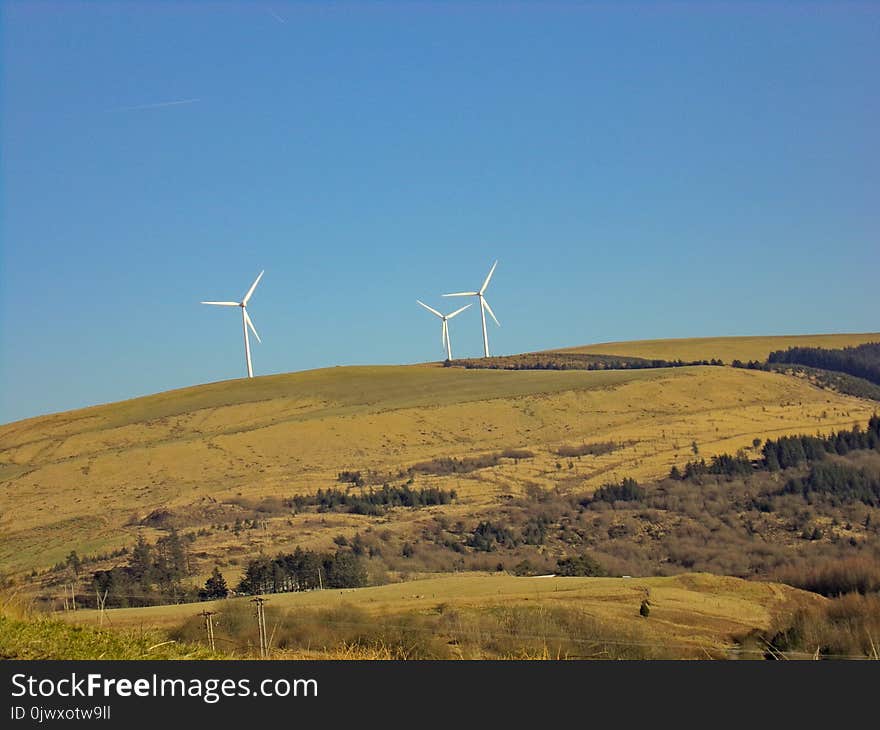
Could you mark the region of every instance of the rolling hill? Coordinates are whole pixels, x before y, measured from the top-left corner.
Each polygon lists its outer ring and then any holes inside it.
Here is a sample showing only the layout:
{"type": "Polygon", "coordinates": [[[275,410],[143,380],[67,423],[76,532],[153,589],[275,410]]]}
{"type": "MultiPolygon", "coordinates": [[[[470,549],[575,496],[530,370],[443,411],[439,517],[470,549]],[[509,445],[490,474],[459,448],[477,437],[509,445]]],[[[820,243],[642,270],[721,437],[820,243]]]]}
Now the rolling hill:
{"type": "Polygon", "coordinates": [[[641,358],[690,361],[717,358],[728,364],[735,359],[743,361],[755,360],[764,361],[771,351],[793,347],[809,347],[840,348],[878,341],[880,334],[876,333],[857,334],[805,335],[695,338],[649,340],[603,343],[585,346],[559,349],[552,352],[616,355],[641,358]]]}
{"type": "MultiPolygon", "coordinates": [[[[340,658],[335,643],[354,635],[360,644],[375,630],[385,649],[414,645],[423,652],[408,658],[516,658],[520,656],[586,658],[695,658],[737,656],[739,640],[767,629],[778,617],[804,606],[821,606],[827,599],[788,586],[704,574],[643,578],[516,577],[507,575],[466,573],[453,576],[429,576],[401,583],[349,590],[320,590],[272,595],[267,619],[273,627],[274,658],[340,658]],[[639,615],[639,605],[649,595],[651,607],[649,620],[639,615]]],[[[107,610],[103,622],[117,630],[158,630],[196,645],[205,644],[203,622],[197,614],[206,609],[217,612],[218,647],[241,656],[256,653],[253,613],[246,599],[230,599],[205,603],[107,610]]],[[[85,627],[97,626],[102,619],[95,609],[61,614],[65,621],[85,627]]],[[[761,657],[760,650],[745,657],[761,657]]]]}
{"type": "MultiPolygon", "coordinates": [[[[343,367],[208,384],[112,404],[25,420],[0,427],[0,570],[8,576],[51,567],[74,549],[84,557],[131,545],[139,532],[153,539],[169,524],[203,532],[192,551],[197,571],[297,545],[329,548],[333,538],[377,523],[403,534],[420,530],[420,511],[396,512],[390,516],[292,514],[290,510],[272,511],[246,539],[234,537],[227,527],[263,499],[281,500],[336,485],[341,471],[372,473],[378,481],[410,475],[415,464],[486,453],[492,465],[463,473],[415,472],[414,483],[456,490],[459,499],[441,509],[450,519],[474,521],[483,509],[532,488],[592,488],[619,477],[655,478],[698,452],[705,456],[749,447],[754,439],[791,433],[828,431],[868,420],[877,403],[818,389],[804,380],[775,373],[714,367],[691,367],[629,371],[563,372],[466,370],[429,366],[343,367]],[[568,448],[599,443],[612,445],[574,462],[559,456],[568,448]]],[[[572,349],[643,357],[749,359],[794,343],[839,345],[880,339],[872,334],[766,338],[724,338],[608,344],[572,349]]]]}

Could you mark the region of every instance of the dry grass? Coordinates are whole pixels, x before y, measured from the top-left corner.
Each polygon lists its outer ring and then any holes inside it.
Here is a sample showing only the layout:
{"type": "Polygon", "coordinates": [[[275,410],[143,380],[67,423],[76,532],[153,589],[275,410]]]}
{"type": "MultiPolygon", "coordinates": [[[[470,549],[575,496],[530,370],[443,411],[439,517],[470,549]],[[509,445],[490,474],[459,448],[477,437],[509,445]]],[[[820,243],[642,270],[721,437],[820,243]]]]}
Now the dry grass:
{"type": "MultiPolygon", "coordinates": [[[[706,655],[719,656],[724,653],[718,646],[679,642],[668,644],[651,632],[647,621],[623,625],[599,620],[580,607],[568,605],[492,605],[475,608],[454,608],[447,604],[439,604],[431,611],[407,611],[376,616],[359,607],[343,604],[332,608],[287,610],[269,607],[266,612],[272,656],[285,659],[307,656],[326,658],[369,658],[414,660],[425,659],[620,659],[689,658],[706,655]]],[[[242,604],[232,604],[218,619],[216,640],[253,654],[259,642],[251,611],[242,604]],[[244,609],[243,621],[230,616],[244,609]]],[[[192,643],[205,640],[203,622],[197,617],[192,617],[169,633],[172,637],[192,643]]]]}
{"type": "Polygon", "coordinates": [[[772,650],[771,654],[780,659],[835,658],[865,659],[880,660],[880,595],[847,594],[838,598],[811,605],[801,606],[790,612],[782,612],[775,618],[766,634],[764,641],[766,647],[772,650]]]}
{"type": "MultiPolygon", "coordinates": [[[[777,614],[824,599],[786,586],[701,574],[634,579],[606,578],[516,577],[504,574],[465,574],[430,578],[361,589],[317,591],[271,595],[267,604],[275,614],[275,623],[286,626],[284,617],[323,616],[323,621],[306,621],[297,631],[293,622],[284,647],[301,652],[304,648],[341,650],[342,645],[351,646],[358,637],[370,637],[358,645],[366,650],[392,649],[392,629],[424,616],[465,615],[467,631],[504,634],[491,645],[481,639],[472,641],[493,656],[511,657],[519,648],[531,654],[540,654],[543,640],[525,641],[531,634],[522,627],[539,621],[530,611],[551,611],[546,626],[568,624],[571,617],[566,611],[575,611],[594,624],[591,636],[602,636],[602,627],[614,627],[605,631],[605,639],[629,635],[632,641],[656,648],[675,647],[678,656],[705,650],[723,652],[734,637],[767,629],[777,614]],[[638,615],[641,601],[650,595],[651,613],[647,620],[638,615]],[[331,630],[334,622],[348,625],[355,633],[331,630]],[[367,631],[368,626],[384,622],[389,631],[367,631]],[[507,622],[507,631],[497,628],[507,622]]],[[[247,598],[201,604],[109,610],[105,613],[114,627],[171,630],[192,620],[206,606],[228,616],[225,629],[244,647],[253,623],[247,598]]],[[[63,614],[66,620],[88,625],[99,620],[94,610],[63,614]]],[[[424,654],[440,650],[425,637],[418,650],[424,654]]],[[[196,639],[200,625],[193,622],[190,633],[175,634],[181,638],[196,639]]],[[[446,637],[453,638],[457,627],[445,626],[446,637]]],[[[561,633],[545,628],[542,635],[545,639],[561,633]]],[[[573,629],[562,633],[572,636],[573,629]]]]}
{"type": "Polygon", "coordinates": [[[811,347],[840,348],[870,342],[880,341],[880,333],[863,333],[857,334],[734,337],[692,338],[603,343],[579,347],[561,349],[554,352],[614,355],[671,360],[680,359],[688,361],[718,358],[729,364],[736,358],[744,361],[755,360],[764,361],[771,351],[793,347],[811,347]]]}
{"type": "MultiPolygon", "coordinates": [[[[241,532],[213,528],[191,548],[199,580],[218,562],[232,584],[249,557],[307,548],[332,550],[334,537],[374,529],[373,537],[392,532],[396,541],[421,535],[437,518],[474,523],[482,514],[530,491],[576,494],[629,475],[643,482],[667,474],[671,466],[692,458],[695,443],[701,457],[750,447],[753,439],[847,428],[867,420],[877,403],[818,389],[805,380],[767,372],[704,367],[627,371],[489,371],[428,366],[339,368],[219,383],[0,426],[0,573],[18,575],[62,561],[72,548],[83,556],[132,544],[139,530],[152,541],[160,532],[136,523],[155,509],[167,509],[181,529],[211,526],[263,506],[261,529],[241,532]],[[419,510],[399,509],[378,517],[343,514],[291,514],[283,498],[337,485],[342,470],[409,476],[412,466],[489,453],[504,457],[468,473],[415,474],[415,488],[454,489],[460,498],[450,505],[419,510]],[[593,448],[610,442],[616,449],[593,448]]],[[[678,647],[677,651],[723,652],[733,637],[786,626],[781,618],[824,599],[783,586],[701,575],[638,579],[546,578],[457,574],[348,591],[321,591],[271,596],[270,606],[278,617],[308,615],[316,620],[344,610],[385,621],[383,632],[364,634],[329,633],[319,648],[302,641],[309,631],[290,623],[288,657],[383,658],[439,655],[545,658],[574,655],[574,647],[613,626],[616,635],[647,646],[678,647]],[[415,643],[392,629],[399,625],[436,631],[457,644],[415,643]],[[576,634],[574,615],[595,622],[591,636],[576,634]],[[461,643],[448,617],[459,616],[471,639],[461,643]],[[537,638],[532,642],[496,640],[498,635],[526,637],[531,630],[537,638]],[[639,605],[650,594],[650,617],[639,617],[639,605]]],[[[62,617],[80,628],[32,619],[25,598],[4,608],[1,640],[22,656],[51,656],[68,643],[83,650],[134,656],[156,643],[154,634],[190,620],[204,604],[107,611],[110,624],[123,638],[95,632],[98,616],[86,610],[62,617]]],[[[584,350],[665,359],[761,359],[768,351],[796,344],[840,346],[878,338],[875,334],[800,338],[732,338],[598,345],[584,350]]],[[[214,603],[222,613],[238,601],[214,603]]]]}
{"type": "Polygon", "coordinates": [[[76,625],[39,613],[19,593],[0,594],[0,660],[12,659],[24,660],[141,659],[213,659],[221,656],[199,645],[169,640],[165,634],[155,630],[138,627],[115,629],[86,624],[76,625]]]}
{"type": "MultiPolygon", "coordinates": [[[[629,476],[642,480],[658,477],[690,457],[694,441],[703,457],[748,446],[753,438],[831,430],[866,421],[877,404],[817,389],[805,381],[773,373],[713,367],[593,372],[517,372],[466,370],[436,366],[338,368],[214,384],[0,426],[0,572],[15,574],[61,562],[72,548],[84,556],[132,544],[139,529],[151,540],[159,533],[135,523],[156,508],[169,509],[194,527],[233,521],[241,504],[310,493],[335,484],[338,473],[346,469],[396,474],[420,462],[527,448],[535,458],[503,460],[498,465],[464,474],[416,475],[417,487],[433,486],[458,492],[458,501],[441,509],[450,520],[470,519],[505,495],[522,494],[528,483],[545,489],[588,488],[629,476]],[[622,444],[618,450],[561,463],[557,451],[566,445],[608,441],[622,444]]],[[[265,529],[237,537],[227,530],[198,539],[196,569],[205,574],[216,560],[226,565],[234,548],[240,562],[254,554],[304,547],[330,549],[334,534],[352,535],[377,521],[355,515],[270,515],[265,529]]],[[[390,515],[396,532],[416,534],[424,513],[399,510],[390,515]]]]}

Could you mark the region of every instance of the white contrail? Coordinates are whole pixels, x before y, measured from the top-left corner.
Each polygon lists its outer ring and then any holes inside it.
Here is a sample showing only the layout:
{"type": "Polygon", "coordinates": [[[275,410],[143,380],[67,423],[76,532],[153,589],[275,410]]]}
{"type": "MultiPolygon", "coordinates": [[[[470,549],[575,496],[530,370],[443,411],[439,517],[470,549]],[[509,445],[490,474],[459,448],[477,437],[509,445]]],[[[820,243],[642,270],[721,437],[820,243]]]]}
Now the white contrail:
{"type": "Polygon", "coordinates": [[[186,99],[147,104],[125,107],[121,107],[105,110],[110,112],[127,111],[141,110],[165,107],[192,104],[201,101],[200,97],[199,98],[186,99]]]}
{"type": "Polygon", "coordinates": [[[286,24],[286,20],[282,17],[276,12],[270,8],[267,8],[267,10],[272,16],[275,19],[279,22],[283,24],[286,24]]]}

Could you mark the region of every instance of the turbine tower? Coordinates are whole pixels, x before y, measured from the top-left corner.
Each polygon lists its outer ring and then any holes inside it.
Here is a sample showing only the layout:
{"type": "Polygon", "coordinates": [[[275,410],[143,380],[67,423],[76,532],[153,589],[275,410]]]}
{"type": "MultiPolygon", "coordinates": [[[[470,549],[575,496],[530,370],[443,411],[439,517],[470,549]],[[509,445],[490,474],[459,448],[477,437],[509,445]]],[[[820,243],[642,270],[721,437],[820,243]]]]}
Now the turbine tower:
{"type": "Polygon", "coordinates": [[[473,305],[469,304],[447,315],[443,315],[438,311],[416,299],[417,303],[441,319],[442,323],[441,330],[441,341],[446,350],[448,360],[452,360],[451,342],[449,334],[448,324],[448,320],[454,317],[473,305]]]}
{"type": "Polygon", "coordinates": [[[479,291],[453,293],[443,295],[444,297],[461,296],[476,296],[480,304],[482,324],[482,329],[484,349],[484,356],[489,358],[489,348],[485,313],[487,310],[495,322],[500,328],[500,324],[495,316],[484,295],[498,262],[497,259],[492,266],[482,286],[479,291]]]}
{"type": "Polygon", "coordinates": [[[265,271],[261,271],[242,300],[238,302],[203,301],[202,304],[221,306],[227,306],[240,307],[242,314],[242,322],[244,337],[246,363],[248,379],[253,377],[248,329],[248,326],[261,344],[260,338],[250,317],[247,312],[247,305],[265,271]]]}

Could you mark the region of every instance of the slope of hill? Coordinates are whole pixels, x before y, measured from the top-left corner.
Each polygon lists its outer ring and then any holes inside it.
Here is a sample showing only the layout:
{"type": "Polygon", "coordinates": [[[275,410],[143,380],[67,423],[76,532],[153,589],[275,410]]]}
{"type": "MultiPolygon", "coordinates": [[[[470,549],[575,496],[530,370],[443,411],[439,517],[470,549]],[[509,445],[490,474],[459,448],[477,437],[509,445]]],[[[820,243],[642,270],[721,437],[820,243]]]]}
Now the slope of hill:
{"type": "MultiPolygon", "coordinates": [[[[350,534],[374,523],[405,532],[420,530],[420,511],[398,511],[389,516],[293,514],[291,510],[272,513],[244,540],[228,529],[242,513],[265,497],[277,500],[334,486],[341,471],[373,472],[379,481],[413,478],[416,485],[455,489],[459,499],[439,510],[453,520],[475,521],[483,509],[532,488],[590,488],[627,475],[645,479],[660,476],[698,450],[702,457],[750,446],[753,439],[786,433],[828,431],[866,421],[877,404],[817,389],[803,380],[774,373],[713,367],[587,372],[522,372],[470,370],[423,365],[400,367],[346,367],[215,383],[113,404],[37,418],[0,427],[0,570],[6,574],[46,568],[64,559],[73,548],[83,557],[131,545],[139,531],[153,539],[168,525],[212,532],[193,547],[195,571],[209,571],[214,561],[300,546],[327,549],[337,533],[350,534]],[[466,457],[489,453],[486,466],[466,472],[407,471],[420,462],[466,457]],[[586,457],[573,461],[564,455],[586,446],[586,457]]],[[[778,350],[779,337],[765,345],[778,350]]]]}
{"type": "Polygon", "coordinates": [[[556,350],[553,352],[613,355],[657,359],[690,361],[717,358],[728,364],[735,359],[746,361],[752,360],[765,361],[770,352],[795,347],[810,347],[839,348],[880,341],[880,333],[768,336],[692,338],[603,343],[556,350]]]}
{"type": "MultiPolygon", "coordinates": [[[[276,658],[302,658],[306,643],[318,659],[338,641],[373,633],[388,648],[410,644],[429,652],[452,652],[409,658],[509,658],[528,652],[584,658],[602,658],[603,654],[625,658],[698,658],[727,656],[733,640],[768,628],[775,618],[800,606],[822,605],[826,599],[787,586],[702,574],[644,578],[515,577],[510,575],[469,573],[452,576],[432,576],[407,582],[359,589],[313,591],[272,595],[268,618],[274,628],[276,658]],[[649,620],[639,615],[640,605],[647,597],[651,605],[649,620]]],[[[235,647],[237,653],[255,652],[255,624],[247,599],[228,599],[210,603],[107,610],[104,618],[116,628],[152,627],[193,642],[203,641],[204,627],[197,614],[207,608],[218,612],[219,635],[224,647],[235,647]]],[[[92,626],[100,620],[96,610],[61,614],[66,621],[92,626]]]]}

